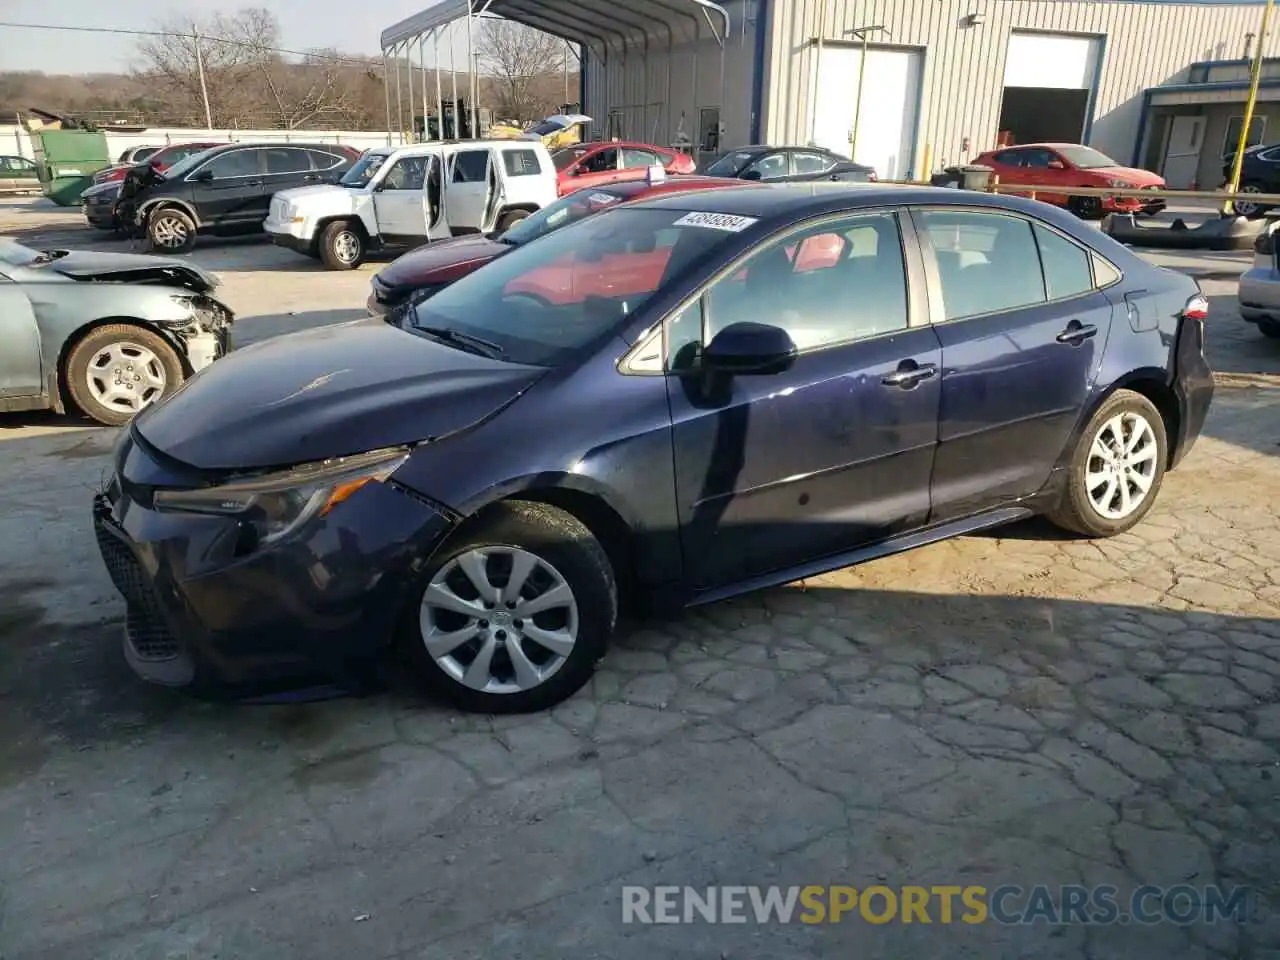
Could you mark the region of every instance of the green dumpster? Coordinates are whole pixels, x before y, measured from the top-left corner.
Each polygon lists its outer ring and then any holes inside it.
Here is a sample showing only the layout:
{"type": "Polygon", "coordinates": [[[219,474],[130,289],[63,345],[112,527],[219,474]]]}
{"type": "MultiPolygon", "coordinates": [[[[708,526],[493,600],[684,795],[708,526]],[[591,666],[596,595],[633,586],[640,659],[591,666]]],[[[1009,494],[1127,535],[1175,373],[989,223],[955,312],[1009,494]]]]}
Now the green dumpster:
{"type": "Polygon", "coordinates": [[[39,130],[29,133],[43,194],[61,206],[74,206],[80,204],[80,195],[92,182],[92,174],[111,164],[104,133],[79,130],[39,130]]]}

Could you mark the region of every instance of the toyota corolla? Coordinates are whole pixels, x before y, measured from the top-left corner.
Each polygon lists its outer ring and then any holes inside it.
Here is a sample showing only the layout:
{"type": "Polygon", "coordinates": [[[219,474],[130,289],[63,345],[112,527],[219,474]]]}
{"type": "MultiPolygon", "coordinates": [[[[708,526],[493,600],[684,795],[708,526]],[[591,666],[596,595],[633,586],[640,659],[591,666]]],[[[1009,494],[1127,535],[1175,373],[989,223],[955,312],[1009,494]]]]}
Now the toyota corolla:
{"type": "Polygon", "coordinates": [[[195,688],[321,670],[336,676],[396,645],[428,686],[466,709],[495,712],[545,709],[580,688],[604,653],[621,612],[703,604],[1040,513],[1074,534],[1106,538],[1139,524],[1201,430],[1214,388],[1203,350],[1206,303],[1192,279],[1151,265],[1066,213],[1032,201],[960,191],[830,184],[674,194],[600,213],[514,250],[389,322],[378,317],[277,338],[239,350],[136,419],[120,441],[108,487],[93,503],[101,555],[128,605],[123,650],[136,671],[152,681],[195,688]],[[592,282],[601,256],[645,250],[645,280],[614,296],[592,282]],[[580,297],[533,298],[527,278],[550,270],[581,272],[580,297]]]}

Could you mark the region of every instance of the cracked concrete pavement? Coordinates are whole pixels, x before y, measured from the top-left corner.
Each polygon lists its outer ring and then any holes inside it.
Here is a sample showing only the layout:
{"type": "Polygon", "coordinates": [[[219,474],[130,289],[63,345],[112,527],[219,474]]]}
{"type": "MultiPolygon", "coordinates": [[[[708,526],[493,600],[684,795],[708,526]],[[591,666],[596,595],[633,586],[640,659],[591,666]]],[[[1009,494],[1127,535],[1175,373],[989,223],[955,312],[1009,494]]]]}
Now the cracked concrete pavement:
{"type": "MultiPolygon", "coordinates": [[[[1103,543],[1067,539],[1039,521],[967,537],[660,622],[628,626],[585,691],[546,715],[500,719],[457,714],[404,689],[360,699],[267,708],[196,703],[134,681],[118,655],[121,606],[94,551],[87,508],[113,434],[36,417],[0,417],[0,585],[0,957],[127,960],[171,958],[650,958],[958,957],[1253,958],[1280,956],[1277,878],[1280,764],[1280,442],[1280,348],[1236,319],[1230,258],[1200,266],[1212,305],[1208,342],[1220,385],[1204,439],[1167,483],[1151,516],[1132,533],[1103,543]],[[622,885],[982,884],[1250,885],[1258,897],[1252,923],[1207,926],[885,925],[622,925],[622,885]]],[[[363,302],[368,274],[325,274],[258,244],[196,253],[222,271],[246,336],[328,319],[363,302]]]]}

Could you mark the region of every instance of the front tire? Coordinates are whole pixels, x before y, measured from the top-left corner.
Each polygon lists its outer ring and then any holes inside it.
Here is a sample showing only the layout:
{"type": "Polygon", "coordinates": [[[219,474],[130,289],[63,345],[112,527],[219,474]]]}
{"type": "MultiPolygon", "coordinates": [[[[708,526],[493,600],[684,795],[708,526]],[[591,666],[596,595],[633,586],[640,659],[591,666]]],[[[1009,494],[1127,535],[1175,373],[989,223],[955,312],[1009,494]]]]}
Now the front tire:
{"type": "Polygon", "coordinates": [[[399,647],[428,691],[469,712],[522,713],[547,709],[574,694],[586,683],[606,649],[616,626],[618,602],[615,574],[602,546],[580,521],[559,509],[534,502],[506,501],[496,505],[440,551],[425,570],[398,636],[399,647]]]}
{"type": "Polygon", "coordinates": [[[1048,517],[1053,523],[1066,530],[1095,538],[1111,537],[1127,531],[1141,521],[1156,500],[1167,464],[1167,438],[1164,422],[1157,408],[1143,395],[1122,388],[1109,397],[1089,421],[1072,456],[1061,501],[1048,517]]]}
{"type": "Polygon", "coordinates": [[[142,409],[165,398],[180,387],[185,378],[181,361],[172,347],[155,332],[125,324],[110,324],[94,329],[78,341],[67,356],[64,372],[64,384],[74,404],[87,416],[103,425],[116,426],[125,424],[142,409]]]}
{"type": "Polygon", "coordinates": [[[1067,209],[1081,220],[1091,221],[1101,219],[1103,212],[1101,198],[1092,196],[1084,197],[1068,197],[1067,209]]]}
{"type": "Polygon", "coordinates": [[[1280,339],[1280,322],[1269,320],[1260,320],[1257,324],[1259,331],[1266,337],[1272,339],[1280,339]]]}
{"type": "Polygon", "coordinates": [[[166,254],[179,254],[190,250],[195,245],[197,229],[191,218],[182,210],[170,207],[158,210],[152,213],[147,222],[147,233],[149,244],[153,250],[166,254]]]}
{"type": "Polygon", "coordinates": [[[327,225],[321,236],[319,246],[319,255],[325,267],[331,270],[349,270],[358,267],[363,261],[365,253],[365,240],[361,231],[348,221],[338,221],[327,225]]]}
{"type": "Polygon", "coordinates": [[[530,215],[528,211],[520,210],[515,210],[508,212],[501,217],[497,224],[497,233],[503,233],[530,215]]]}

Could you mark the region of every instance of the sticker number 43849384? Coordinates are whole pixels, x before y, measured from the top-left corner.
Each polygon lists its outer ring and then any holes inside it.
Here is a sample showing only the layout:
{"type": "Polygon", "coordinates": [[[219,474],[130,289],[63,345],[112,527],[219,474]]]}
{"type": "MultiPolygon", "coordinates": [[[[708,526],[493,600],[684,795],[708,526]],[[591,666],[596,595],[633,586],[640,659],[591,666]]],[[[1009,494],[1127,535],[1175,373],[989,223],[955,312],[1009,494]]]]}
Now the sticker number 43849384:
{"type": "Polygon", "coordinates": [[[721,230],[729,232],[741,232],[757,222],[756,218],[738,215],[704,212],[692,212],[686,214],[674,221],[673,226],[693,226],[721,230]]]}

